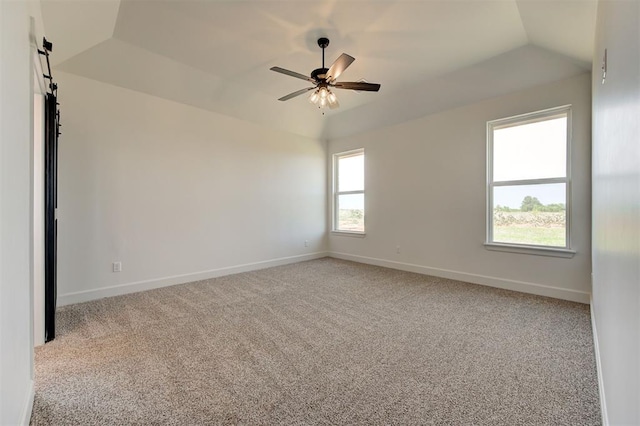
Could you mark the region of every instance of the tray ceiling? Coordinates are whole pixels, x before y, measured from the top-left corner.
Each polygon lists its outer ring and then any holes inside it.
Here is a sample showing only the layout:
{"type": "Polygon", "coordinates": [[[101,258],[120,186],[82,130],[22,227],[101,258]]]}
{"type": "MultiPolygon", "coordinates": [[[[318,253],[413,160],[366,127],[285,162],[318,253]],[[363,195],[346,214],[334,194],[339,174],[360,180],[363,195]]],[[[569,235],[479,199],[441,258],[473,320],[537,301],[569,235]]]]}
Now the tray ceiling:
{"type": "Polygon", "coordinates": [[[541,0],[323,1],[233,1],[45,0],[41,2],[46,35],[54,43],[53,64],[56,69],[309,137],[336,138],[377,126],[382,115],[386,124],[480,99],[508,90],[517,90],[590,70],[596,9],[596,0],[541,0]],[[321,65],[321,52],[315,41],[322,35],[332,40],[325,53],[329,64],[344,51],[357,59],[339,79],[353,81],[362,79],[383,84],[379,93],[336,92],[342,107],[322,114],[302,96],[282,103],[276,98],[307,86],[305,82],[269,71],[270,66],[279,66],[305,74],[321,65]]]}

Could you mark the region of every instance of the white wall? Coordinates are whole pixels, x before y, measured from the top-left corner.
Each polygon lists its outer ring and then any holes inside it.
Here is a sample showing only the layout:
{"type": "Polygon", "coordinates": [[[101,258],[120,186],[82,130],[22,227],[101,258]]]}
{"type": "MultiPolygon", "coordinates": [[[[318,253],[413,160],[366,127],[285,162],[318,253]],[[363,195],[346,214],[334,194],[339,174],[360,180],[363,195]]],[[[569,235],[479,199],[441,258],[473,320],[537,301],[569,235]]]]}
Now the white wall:
{"type": "Polygon", "coordinates": [[[30,266],[31,248],[31,215],[32,129],[31,114],[33,102],[33,76],[31,72],[30,21],[27,3],[0,1],[0,318],[0,425],[28,424],[33,396],[32,368],[33,364],[32,322],[32,294],[30,266]]]}
{"type": "Polygon", "coordinates": [[[282,263],[326,254],[326,149],[323,143],[132,91],[57,71],[63,125],[59,151],[58,287],[59,305],[282,263]],[[113,261],[122,261],[122,273],[111,272],[113,261]]]}
{"type": "Polygon", "coordinates": [[[588,303],[590,290],[590,76],[586,73],[569,79],[435,114],[401,124],[329,142],[329,154],[361,147],[365,147],[366,239],[338,235],[330,235],[330,250],[334,256],[447,277],[588,303]],[[544,109],[566,104],[573,104],[572,177],[572,248],[578,252],[572,259],[488,251],[484,247],[486,210],[486,121],[544,109]],[[400,246],[400,254],[396,254],[396,246],[400,246]]]}
{"type": "Polygon", "coordinates": [[[604,397],[609,425],[640,425],[640,123],[640,1],[600,1],[598,10],[596,43],[593,64],[593,306],[597,333],[601,384],[601,393],[604,397]],[[600,68],[606,47],[608,62],[606,83],[602,85],[600,68]]]}

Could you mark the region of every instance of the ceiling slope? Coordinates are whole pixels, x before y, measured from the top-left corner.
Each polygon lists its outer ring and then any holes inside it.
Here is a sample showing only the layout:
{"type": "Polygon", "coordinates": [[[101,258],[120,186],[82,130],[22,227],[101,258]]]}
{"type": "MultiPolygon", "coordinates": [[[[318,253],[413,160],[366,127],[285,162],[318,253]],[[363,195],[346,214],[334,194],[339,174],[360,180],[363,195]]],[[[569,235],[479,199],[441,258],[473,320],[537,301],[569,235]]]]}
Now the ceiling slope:
{"type": "Polygon", "coordinates": [[[73,0],[41,0],[41,7],[46,36],[54,45],[54,52],[51,56],[51,63],[55,66],[103,41],[112,37],[116,23],[120,4],[120,0],[97,0],[93,1],[73,0]]]}
{"type": "MultiPolygon", "coordinates": [[[[110,84],[241,119],[308,137],[317,138],[322,131],[324,123],[323,118],[314,108],[301,108],[295,104],[278,105],[271,97],[241,85],[175,61],[116,39],[111,38],[76,56],[57,67],[60,70],[110,84]]],[[[65,91],[61,88],[61,100],[65,91]]]]}
{"type": "Polygon", "coordinates": [[[422,117],[434,113],[559,80],[587,72],[589,68],[587,64],[532,45],[527,45],[465,68],[424,82],[411,88],[397,92],[382,100],[378,100],[329,118],[324,130],[323,139],[336,139],[422,117]]]}
{"type": "Polygon", "coordinates": [[[587,63],[591,62],[593,51],[593,45],[595,34],[595,26],[597,7],[597,0],[568,1],[532,0],[517,0],[520,15],[530,43],[587,63]]]}

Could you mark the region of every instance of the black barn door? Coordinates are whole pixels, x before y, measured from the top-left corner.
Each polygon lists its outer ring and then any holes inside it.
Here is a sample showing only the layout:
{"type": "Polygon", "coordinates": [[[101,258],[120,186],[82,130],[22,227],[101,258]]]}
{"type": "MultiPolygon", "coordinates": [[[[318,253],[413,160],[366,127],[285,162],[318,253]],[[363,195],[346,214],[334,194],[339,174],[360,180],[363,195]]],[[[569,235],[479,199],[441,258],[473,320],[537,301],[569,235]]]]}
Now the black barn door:
{"type": "Polygon", "coordinates": [[[57,246],[57,221],[56,217],[57,199],[57,162],[59,127],[59,113],[57,107],[57,98],[54,94],[48,93],[45,100],[45,144],[44,151],[45,163],[44,167],[45,183],[45,215],[45,224],[44,228],[45,236],[45,343],[55,339],[55,319],[57,292],[56,272],[57,246]]]}

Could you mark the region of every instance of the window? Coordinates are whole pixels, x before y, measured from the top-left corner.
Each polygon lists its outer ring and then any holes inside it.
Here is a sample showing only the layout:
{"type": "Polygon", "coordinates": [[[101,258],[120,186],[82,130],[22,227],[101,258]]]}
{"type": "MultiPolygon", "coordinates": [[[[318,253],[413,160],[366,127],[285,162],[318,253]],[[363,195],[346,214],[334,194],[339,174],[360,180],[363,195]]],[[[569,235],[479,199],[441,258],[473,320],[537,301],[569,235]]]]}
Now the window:
{"type": "Polygon", "coordinates": [[[569,236],[570,164],[568,153],[571,124],[571,108],[567,106],[494,121],[488,122],[488,178],[487,195],[488,203],[487,248],[497,247],[524,248],[526,252],[543,251],[536,254],[547,254],[553,251],[571,253],[569,236]]]}
{"type": "Polygon", "coordinates": [[[337,232],[342,232],[358,234],[364,234],[365,229],[364,224],[364,200],[365,196],[364,189],[364,149],[359,149],[333,155],[333,230],[337,232]]]}

